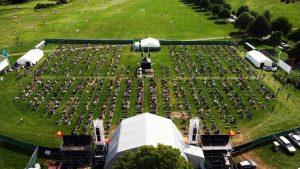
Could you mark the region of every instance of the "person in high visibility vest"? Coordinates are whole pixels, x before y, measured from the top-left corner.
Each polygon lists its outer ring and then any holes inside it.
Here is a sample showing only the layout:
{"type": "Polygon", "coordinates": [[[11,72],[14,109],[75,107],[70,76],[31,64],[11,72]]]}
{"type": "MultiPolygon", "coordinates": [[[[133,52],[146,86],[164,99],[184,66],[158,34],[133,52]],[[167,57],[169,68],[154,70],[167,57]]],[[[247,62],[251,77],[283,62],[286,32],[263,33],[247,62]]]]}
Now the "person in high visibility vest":
{"type": "Polygon", "coordinates": [[[109,137],[106,137],[105,140],[105,144],[108,145],[110,144],[110,140],[109,137]]]}
{"type": "Polygon", "coordinates": [[[187,144],[188,144],[188,137],[186,135],[184,138],[184,143],[187,144]]]}

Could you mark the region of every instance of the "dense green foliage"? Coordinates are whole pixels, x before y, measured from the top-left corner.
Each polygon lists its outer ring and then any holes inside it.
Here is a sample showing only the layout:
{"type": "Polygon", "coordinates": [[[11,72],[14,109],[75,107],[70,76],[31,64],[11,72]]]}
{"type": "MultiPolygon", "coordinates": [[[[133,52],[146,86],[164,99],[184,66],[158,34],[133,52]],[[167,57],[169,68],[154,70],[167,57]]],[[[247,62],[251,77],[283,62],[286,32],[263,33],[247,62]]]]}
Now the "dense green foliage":
{"type": "Polygon", "coordinates": [[[2,4],[6,5],[5,4],[13,5],[14,4],[20,4],[28,2],[28,0],[0,0],[0,5],[2,4]]]}
{"type": "Polygon", "coordinates": [[[34,8],[35,9],[43,9],[55,6],[56,4],[51,3],[47,3],[43,4],[38,3],[34,8]]]}
{"type": "Polygon", "coordinates": [[[273,49],[277,46],[279,46],[281,42],[283,35],[284,34],[280,31],[276,31],[272,32],[272,33],[269,39],[269,43],[272,47],[273,45],[273,49]]]}
{"type": "Polygon", "coordinates": [[[271,26],[271,30],[276,31],[274,30],[280,31],[285,35],[286,35],[290,32],[292,28],[292,24],[288,21],[288,18],[284,17],[280,17],[278,18],[273,21],[272,20],[271,26]]]}
{"type": "Polygon", "coordinates": [[[223,8],[224,7],[220,4],[215,4],[214,6],[213,4],[212,12],[213,16],[218,16],[218,15],[223,8]]]}
{"type": "Polygon", "coordinates": [[[253,24],[250,25],[247,31],[248,31],[249,35],[253,36],[254,37],[261,38],[268,35],[270,33],[271,29],[271,27],[269,21],[263,16],[259,16],[254,20],[253,24]]]}
{"type": "Polygon", "coordinates": [[[299,61],[300,61],[300,41],[298,41],[293,47],[288,50],[289,57],[296,60],[292,61],[295,63],[299,61]]]}
{"type": "Polygon", "coordinates": [[[114,165],[113,168],[116,169],[191,169],[193,168],[191,164],[185,159],[181,155],[179,150],[166,145],[158,144],[157,147],[151,146],[143,146],[139,148],[133,153],[129,151],[122,155],[114,165]]]}
{"type": "Polygon", "coordinates": [[[226,8],[225,8],[221,10],[218,15],[218,18],[223,19],[224,19],[224,21],[225,23],[225,19],[226,19],[230,17],[230,10],[226,8]]]}
{"type": "Polygon", "coordinates": [[[242,5],[244,6],[239,7],[236,13],[236,15],[237,17],[243,13],[245,12],[249,12],[249,7],[246,5],[242,5]]]}
{"type": "Polygon", "coordinates": [[[239,16],[235,22],[234,25],[234,27],[238,29],[243,31],[247,30],[250,25],[254,22],[255,18],[248,12],[245,12],[240,15],[239,16]]]}
{"type": "Polygon", "coordinates": [[[300,41],[300,28],[297,29],[293,31],[289,34],[288,35],[288,39],[289,39],[295,42],[300,41]]]}
{"type": "Polygon", "coordinates": [[[265,16],[268,21],[271,21],[272,16],[270,11],[268,10],[266,10],[263,15],[265,16]]]}

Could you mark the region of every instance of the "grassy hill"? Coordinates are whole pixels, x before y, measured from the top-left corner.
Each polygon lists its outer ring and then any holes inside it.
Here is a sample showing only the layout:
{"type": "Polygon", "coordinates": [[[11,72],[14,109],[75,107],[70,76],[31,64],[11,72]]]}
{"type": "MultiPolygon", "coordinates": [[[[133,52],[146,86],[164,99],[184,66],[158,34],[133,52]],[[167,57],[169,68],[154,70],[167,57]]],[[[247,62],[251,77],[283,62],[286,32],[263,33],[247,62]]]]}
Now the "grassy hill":
{"type": "Polygon", "coordinates": [[[299,28],[300,26],[300,17],[299,13],[300,5],[300,1],[298,0],[294,3],[286,4],[284,2],[280,2],[280,0],[263,0],[265,1],[257,0],[227,0],[232,6],[234,10],[237,10],[240,6],[244,5],[248,5],[250,7],[250,11],[251,10],[257,11],[261,15],[264,11],[268,10],[270,11],[272,15],[272,19],[274,19],[278,17],[283,16],[287,17],[293,25],[294,27],[299,28]]]}
{"type": "MultiPolygon", "coordinates": [[[[135,38],[142,38],[146,36],[156,37],[162,39],[193,39],[217,37],[223,37],[233,30],[233,26],[229,23],[225,25],[219,25],[213,22],[209,13],[201,12],[196,12],[182,2],[177,0],[138,0],[140,1],[131,0],[74,0],[69,4],[58,6],[40,11],[34,11],[33,8],[38,3],[44,3],[49,2],[37,0],[24,4],[13,6],[0,6],[0,33],[2,37],[0,40],[0,47],[7,47],[16,46],[17,36],[23,43],[23,48],[29,48],[44,38],[87,38],[91,39],[104,38],[118,39],[135,38]]],[[[18,51],[18,50],[12,47],[12,51],[18,51]]]]}

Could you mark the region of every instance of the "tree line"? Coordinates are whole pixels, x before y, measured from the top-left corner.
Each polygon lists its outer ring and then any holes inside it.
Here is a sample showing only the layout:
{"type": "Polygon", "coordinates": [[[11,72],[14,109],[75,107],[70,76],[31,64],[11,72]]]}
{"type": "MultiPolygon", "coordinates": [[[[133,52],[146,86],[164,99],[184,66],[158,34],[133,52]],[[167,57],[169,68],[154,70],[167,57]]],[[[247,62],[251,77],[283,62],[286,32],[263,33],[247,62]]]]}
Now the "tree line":
{"type": "Polygon", "coordinates": [[[247,5],[243,5],[237,9],[237,11],[232,10],[231,5],[224,0],[186,0],[189,2],[194,4],[200,8],[205,10],[211,12],[213,16],[224,20],[230,17],[231,15],[236,17],[234,24],[234,28],[239,30],[243,32],[247,36],[256,37],[254,38],[260,39],[269,35],[270,35],[267,42],[269,45],[273,46],[273,48],[280,45],[283,39],[288,39],[297,43],[287,51],[290,57],[296,61],[300,61],[300,29],[292,30],[293,26],[289,21],[287,17],[279,17],[272,20],[272,13],[268,10],[261,14],[255,11],[250,9],[247,5]]]}

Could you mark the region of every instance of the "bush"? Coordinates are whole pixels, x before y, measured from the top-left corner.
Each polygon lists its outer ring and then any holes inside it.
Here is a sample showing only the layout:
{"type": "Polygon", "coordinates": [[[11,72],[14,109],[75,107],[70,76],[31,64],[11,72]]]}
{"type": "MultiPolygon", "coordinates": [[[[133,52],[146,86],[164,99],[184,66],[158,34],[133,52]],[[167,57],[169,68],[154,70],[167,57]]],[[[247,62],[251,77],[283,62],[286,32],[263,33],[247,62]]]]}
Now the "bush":
{"type": "Polygon", "coordinates": [[[300,29],[299,28],[293,31],[289,34],[288,35],[288,39],[294,41],[295,42],[300,41],[300,29]]]}
{"type": "Polygon", "coordinates": [[[27,0],[0,0],[0,4],[5,5],[9,5],[7,4],[11,5],[15,4],[19,4],[24,3],[29,1],[27,0]]]}
{"type": "Polygon", "coordinates": [[[33,8],[36,9],[43,9],[55,6],[56,4],[51,3],[47,3],[43,4],[40,3],[36,4],[37,5],[33,8]]]}
{"type": "Polygon", "coordinates": [[[58,4],[68,4],[69,2],[69,0],[58,0],[57,3],[58,4]]]}

